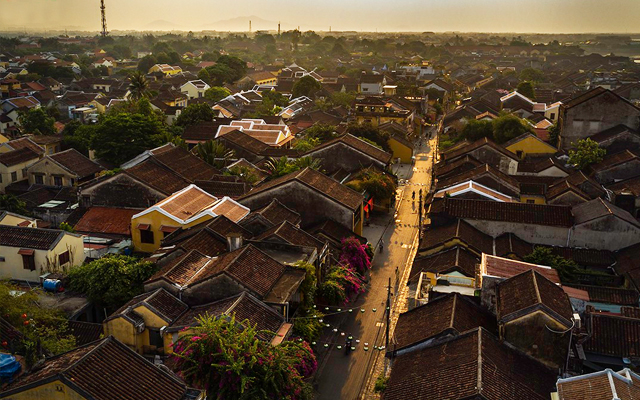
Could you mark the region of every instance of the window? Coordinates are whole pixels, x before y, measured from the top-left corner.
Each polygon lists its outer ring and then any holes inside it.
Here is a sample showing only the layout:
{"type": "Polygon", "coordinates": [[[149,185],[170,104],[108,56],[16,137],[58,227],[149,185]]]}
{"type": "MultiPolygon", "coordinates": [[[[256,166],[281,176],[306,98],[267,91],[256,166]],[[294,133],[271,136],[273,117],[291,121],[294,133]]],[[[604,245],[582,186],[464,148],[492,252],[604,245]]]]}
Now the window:
{"type": "Polygon", "coordinates": [[[553,120],[555,120],[555,115],[556,115],[555,113],[551,113],[550,115],[550,119],[553,120]]]}
{"type": "Polygon", "coordinates": [[[54,176],[53,178],[53,182],[54,186],[62,186],[63,184],[63,178],[59,176],[54,176]]]}
{"type": "Polygon", "coordinates": [[[65,251],[58,256],[59,260],[59,265],[61,266],[69,262],[70,260],[70,258],[69,251],[65,251]]]}
{"type": "Polygon", "coordinates": [[[153,232],[149,229],[140,229],[141,243],[146,244],[154,244],[154,236],[153,232]]]}
{"type": "Polygon", "coordinates": [[[32,271],[36,270],[35,265],[35,258],[33,254],[28,255],[23,253],[22,257],[23,261],[23,268],[32,271]]]}
{"type": "Polygon", "coordinates": [[[529,204],[535,204],[535,200],[533,199],[527,199],[526,203],[527,202],[529,204]]]}
{"type": "Polygon", "coordinates": [[[523,152],[522,150],[518,150],[517,149],[516,154],[518,157],[518,158],[522,159],[523,157],[523,152]]]}
{"type": "Polygon", "coordinates": [[[0,256],[0,262],[5,262],[5,257],[4,256],[0,256]]]}
{"type": "Polygon", "coordinates": [[[600,129],[600,121],[590,121],[589,123],[589,127],[590,131],[599,131],[600,129]]]}
{"type": "Polygon", "coordinates": [[[572,124],[573,129],[575,130],[579,130],[583,129],[583,121],[581,120],[574,120],[572,124]]]}
{"type": "Polygon", "coordinates": [[[16,182],[17,180],[17,172],[15,171],[11,173],[11,178],[12,182],[16,182]]]}
{"type": "Polygon", "coordinates": [[[25,178],[27,178],[27,168],[23,168],[22,171],[22,176],[23,180],[25,178]]]}
{"type": "Polygon", "coordinates": [[[149,328],[149,345],[154,346],[159,349],[164,347],[164,345],[162,336],[159,329],[155,329],[149,328]]]}
{"type": "Polygon", "coordinates": [[[40,184],[40,185],[44,184],[44,175],[40,174],[34,174],[34,180],[35,184],[40,184]]]}

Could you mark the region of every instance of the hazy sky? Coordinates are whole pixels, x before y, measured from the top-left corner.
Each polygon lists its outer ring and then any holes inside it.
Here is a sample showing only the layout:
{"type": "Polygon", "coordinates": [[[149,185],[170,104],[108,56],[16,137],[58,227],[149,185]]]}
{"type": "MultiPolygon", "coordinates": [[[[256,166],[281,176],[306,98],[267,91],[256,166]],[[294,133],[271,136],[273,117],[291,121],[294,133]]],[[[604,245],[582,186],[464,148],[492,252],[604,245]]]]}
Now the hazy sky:
{"type": "MultiPolygon", "coordinates": [[[[209,0],[106,0],[108,28],[112,30],[170,28],[191,30],[216,29],[214,23],[240,17],[256,16],[264,20],[273,22],[282,21],[285,30],[299,25],[302,30],[328,30],[330,26],[335,30],[386,31],[538,32],[640,32],[640,0],[295,0],[237,0],[231,1],[209,0]],[[171,25],[163,25],[154,21],[168,21],[171,25]]],[[[24,27],[34,29],[75,29],[100,30],[99,0],[0,0],[0,30],[24,27]]],[[[239,21],[218,26],[220,30],[243,29],[245,22],[239,21]]],[[[265,23],[254,17],[254,29],[277,29],[270,23],[265,23]]]]}

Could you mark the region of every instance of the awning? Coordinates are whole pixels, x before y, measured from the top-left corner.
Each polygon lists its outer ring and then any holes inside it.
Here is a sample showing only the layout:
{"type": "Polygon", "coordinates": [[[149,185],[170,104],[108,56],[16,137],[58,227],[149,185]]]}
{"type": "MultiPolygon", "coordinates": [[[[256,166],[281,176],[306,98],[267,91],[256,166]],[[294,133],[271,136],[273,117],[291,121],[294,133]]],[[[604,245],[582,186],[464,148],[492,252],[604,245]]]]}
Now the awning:
{"type": "Polygon", "coordinates": [[[137,227],[137,229],[142,230],[149,230],[150,228],[150,224],[138,224],[137,227]]]}
{"type": "Polygon", "coordinates": [[[34,252],[36,252],[32,249],[20,249],[18,252],[18,254],[23,255],[25,255],[29,256],[34,255],[34,252]]]}
{"type": "Polygon", "coordinates": [[[164,226],[165,225],[161,226],[160,231],[166,233],[171,233],[179,229],[178,227],[164,226]]]}

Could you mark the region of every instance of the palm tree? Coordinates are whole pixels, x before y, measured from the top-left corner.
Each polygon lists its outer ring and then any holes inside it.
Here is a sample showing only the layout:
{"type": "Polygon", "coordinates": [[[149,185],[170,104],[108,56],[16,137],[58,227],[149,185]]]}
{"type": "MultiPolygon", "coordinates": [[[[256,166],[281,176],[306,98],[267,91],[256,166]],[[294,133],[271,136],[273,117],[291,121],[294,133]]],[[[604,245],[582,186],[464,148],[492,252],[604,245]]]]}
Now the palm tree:
{"type": "Polygon", "coordinates": [[[271,179],[281,176],[294,171],[286,156],[281,157],[276,159],[272,157],[268,159],[264,165],[264,169],[266,170],[269,175],[271,179]]]}
{"type": "Polygon", "coordinates": [[[26,208],[26,203],[20,199],[13,195],[9,194],[0,195],[0,210],[12,212],[23,215],[26,215],[28,212],[26,208]]]}
{"type": "Polygon", "coordinates": [[[297,160],[296,161],[296,165],[299,169],[310,168],[315,170],[319,170],[321,166],[321,162],[319,159],[308,156],[304,157],[302,157],[297,160]]]}
{"type": "Polygon", "coordinates": [[[214,140],[210,140],[203,143],[199,143],[195,148],[195,154],[207,163],[219,169],[224,168],[229,160],[234,157],[234,152],[226,147],[221,143],[214,140]]]}
{"type": "Polygon", "coordinates": [[[136,101],[144,97],[148,96],[149,85],[148,81],[143,73],[139,71],[134,71],[129,77],[129,84],[128,88],[130,92],[130,96],[131,100],[136,101]]]}

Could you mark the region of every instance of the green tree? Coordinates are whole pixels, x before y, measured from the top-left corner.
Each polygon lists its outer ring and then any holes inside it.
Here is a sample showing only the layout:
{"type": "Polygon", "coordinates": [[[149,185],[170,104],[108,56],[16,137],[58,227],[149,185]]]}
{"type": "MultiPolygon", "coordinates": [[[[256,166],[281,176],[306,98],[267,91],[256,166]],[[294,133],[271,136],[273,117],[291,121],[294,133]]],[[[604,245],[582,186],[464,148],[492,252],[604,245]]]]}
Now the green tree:
{"type": "Polygon", "coordinates": [[[8,211],[11,212],[27,216],[28,212],[26,208],[26,203],[14,195],[10,194],[0,194],[0,210],[8,211]]]}
{"type": "Polygon", "coordinates": [[[306,342],[286,341],[276,347],[258,338],[271,335],[275,333],[259,331],[246,320],[241,323],[237,323],[234,316],[229,319],[206,315],[197,318],[198,326],[194,328],[194,333],[184,335],[175,343],[173,357],[174,370],[188,385],[206,390],[208,396],[219,400],[268,399],[309,400],[313,398],[312,388],[306,381],[317,370],[317,363],[314,355],[306,342]]]}
{"type": "Polygon", "coordinates": [[[515,115],[508,114],[498,118],[493,121],[493,136],[495,141],[500,144],[504,143],[514,138],[524,134],[533,132],[531,127],[525,122],[515,115]]]}
{"type": "Polygon", "coordinates": [[[352,93],[348,92],[335,92],[331,94],[331,103],[336,106],[342,106],[348,108],[350,108],[354,101],[356,96],[352,93]]]}
{"type": "Polygon", "coordinates": [[[130,256],[118,255],[110,255],[72,269],[68,276],[71,289],[84,294],[88,296],[89,300],[112,311],[120,307],[137,295],[143,293],[143,283],[151,277],[157,270],[157,265],[130,256]]]}
{"type": "Polygon", "coordinates": [[[211,138],[211,140],[198,144],[195,148],[195,154],[208,164],[218,169],[226,168],[228,161],[234,157],[234,152],[226,147],[221,143],[211,138]]]}
{"type": "Polygon", "coordinates": [[[145,74],[149,72],[149,71],[154,65],[158,63],[158,62],[157,58],[153,55],[147,55],[145,56],[139,60],[137,67],[138,71],[145,74]]]}
{"type": "Polygon", "coordinates": [[[317,123],[312,126],[308,128],[304,131],[305,136],[308,140],[317,139],[321,143],[328,141],[336,137],[335,131],[336,127],[335,126],[321,123],[317,123]]]}
{"type": "Polygon", "coordinates": [[[525,96],[531,100],[535,100],[535,91],[533,83],[529,81],[523,81],[518,84],[516,91],[522,95],[525,96]]]}
{"type": "Polygon", "coordinates": [[[138,71],[134,71],[128,78],[129,82],[128,90],[130,91],[130,97],[132,101],[137,101],[144,97],[148,97],[149,89],[149,83],[145,76],[142,72],[138,71]]]}
{"type": "Polygon", "coordinates": [[[493,140],[493,124],[491,121],[481,120],[477,120],[473,119],[468,121],[461,131],[461,136],[466,139],[473,141],[486,137],[493,140]]]}
{"type": "Polygon", "coordinates": [[[64,148],[73,148],[86,156],[88,156],[91,145],[91,141],[95,133],[96,126],[92,125],[84,125],[78,121],[73,120],[67,123],[62,132],[63,142],[64,148]]]}
{"type": "Polygon", "coordinates": [[[318,91],[322,88],[322,85],[311,76],[304,76],[293,85],[292,92],[293,98],[301,97],[302,96],[311,97],[318,91]]]}
{"type": "Polygon", "coordinates": [[[155,147],[161,144],[161,137],[166,133],[166,128],[156,117],[140,114],[119,113],[113,115],[107,114],[96,127],[91,139],[90,147],[95,150],[97,157],[115,165],[119,165],[131,159],[144,151],[155,147]]]}
{"type": "Polygon", "coordinates": [[[519,78],[522,81],[536,82],[540,82],[544,80],[545,79],[545,75],[543,71],[537,69],[531,68],[526,68],[521,71],[519,78]]]}
{"type": "Polygon", "coordinates": [[[379,146],[385,150],[389,150],[388,139],[388,134],[381,132],[377,128],[370,124],[366,123],[361,124],[353,123],[347,126],[347,132],[354,136],[366,138],[374,142],[379,146]]]}
{"type": "Polygon", "coordinates": [[[207,99],[212,101],[217,102],[230,95],[231,95],[231,93],[227,88],[218,86],[214,86],[206,90],[204,96],[207,99]]]}
{"type": "Polygon", "coordinates": [[[378,201],[390,199],[395,196],[397,187],[396,183],[388,174],[371,169],[366,169],[359,173],[353,181],[348,183],[347,185],[360,192],[365,190],[369,193],[378,201]]]}
{"type": "Polygon", "coordinates": [[[552,146],[557,147],[559,143],[560,131],[560,126],[556,123],[548,129],[549,133],[549,142],[552,146]]]}
{"type": "Polygon", "coordinates": [[[269,100],[276,106],[280,107],[284,107],[288,105],[290,100],[281,93],[274,90],[270,90],[272,91],[266,91],[262,93],[263,102],[265,100],[269,100]]]}
{"type": "Polygon", "coordinates": [[[55,119],[49,116],[45,110],[41,108],[32,108],[25,112],[21,112],[19,116],[20,128],[25,134],[48,135],[52,135],[56,133],[56,131],[54,127],[55,119]]]}
{"type": "Polygon", "coordinates": [[[189,126],[195,124],[199,122],[208,122],[213,121],[214,115],[212,108],[208,104],[204,103],[195,103],[187,106],[181,113],[178,117],[175,122],[176,125],[184,127],[189,126]]]}
{"type": "Polygon", "coordinates": [[[252,185],[258,182],[259,178],[256,174],[254,170],[249,167],[245,166],[234,166],[227,171],[226,174],[240,177],[244,181],[252,185]]]}
{"type": "Polygon", "coordinates": [[[297,140],[294,146],[295,149],[304,152],[306,152],[314,148],[320,144],[320,140],[319,139],[314,137],[309,137],[311,138],[305,138],[297,140]]]}
{"type": "Polygon", "coordinates": [[[576,150],[569,150],[569,163],[575,165],[578,169],[583,170],[592,164],[599,163],[606,155],[606,150],[599,147],[598,143],[589,138],[578,140],[576,150]]]}
{"type": "Polygon", "coordinates": [[[554,254],[550,247],[536,246],[533,252],[523,257],[523,261],[534,264],[548,266],[557,270],[562,282],[575,282],[575,275],[578,271],[578,265],[573,261],[554,254]]]}

